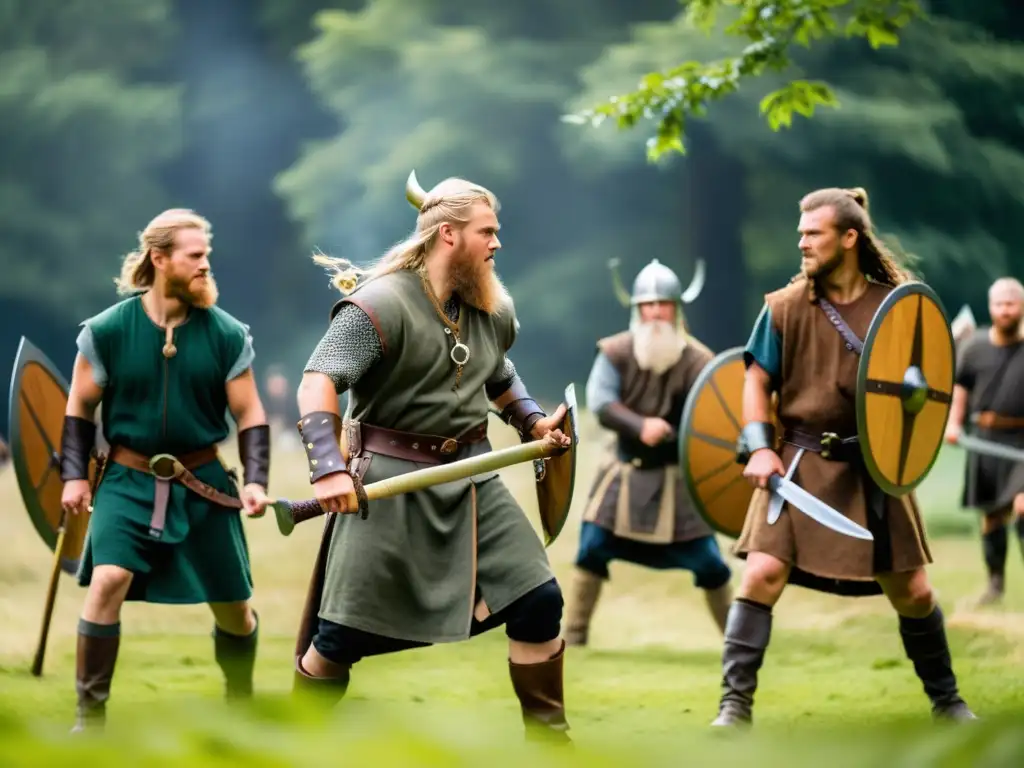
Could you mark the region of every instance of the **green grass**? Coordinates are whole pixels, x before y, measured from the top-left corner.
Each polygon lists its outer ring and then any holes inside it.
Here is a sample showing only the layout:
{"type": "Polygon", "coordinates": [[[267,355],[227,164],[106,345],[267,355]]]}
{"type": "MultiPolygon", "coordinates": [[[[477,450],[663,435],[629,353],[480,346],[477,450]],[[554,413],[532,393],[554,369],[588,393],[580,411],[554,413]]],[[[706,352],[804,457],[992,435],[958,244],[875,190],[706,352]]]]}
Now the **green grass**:
{"type": "MultiPolygon", "coordinates": [[[[919,493],[936,561],[929,572],[946,613],[955,665],[965,697],[984,720],[961,728],[938,727],[930,722],[927,700],[902,651],[895,617],[883,598],[846,599],[790,588],[777,607],[773,638],[761,676],[753,731],[727,736],[707,728],[717,709],[721,639],[688,575],[615,565],[595,617],[591,647],[567,652],[566,699],[575,747],[554,752],[524,744],[520,717],[508,678],[505,635],[500,631],[466,642],[368,659],[356,665],[348,698],[333,712],[311,712],[290,699],[294,634],[320,530],[319,523],[306,524],[284,539],[269,519],[247,523],[257,584],[255,602],[263,620],[253,708],[231,711],[221,704],[221,677],[212,657],[211,618],[205,606],[127,605],[122,616],[124,635],[109,708],[110,725],[105,738],[67,736],[74,709],[75,624],[84,594],[69,577],[62,577],[44,673],[38,680],[29,674],[51,559],[20,506],[12,471],[0,475],[0,536],[5,542],[0,577],[0,765],[183,765],[295,766],[327,761],[349,765],[589,765],[637,765],[870,766],[931,767],[1024,765],[1024,732],[1018,727],[1024,708],[1024,571],[1015,541],[1011,546],[1007,601],[1002,607],[979,610],[970,604],[984,580],[975,517],[958,509],[963,457],[948,449],[919,493]]],[[[576,545],[578,517],[600,448],[592,425],[584,421],[581,471],[573,518],[549,552],[558,576],[567,584],[576,545]]],[[[280,495],[305,496],[302,454],[277,454],[271,486],[280,495]]],[[[503,472],[533,520],[535,513],[529,466],[503,472]]],[[[738,579],[743,563],[730,558],[738,579]]]]}

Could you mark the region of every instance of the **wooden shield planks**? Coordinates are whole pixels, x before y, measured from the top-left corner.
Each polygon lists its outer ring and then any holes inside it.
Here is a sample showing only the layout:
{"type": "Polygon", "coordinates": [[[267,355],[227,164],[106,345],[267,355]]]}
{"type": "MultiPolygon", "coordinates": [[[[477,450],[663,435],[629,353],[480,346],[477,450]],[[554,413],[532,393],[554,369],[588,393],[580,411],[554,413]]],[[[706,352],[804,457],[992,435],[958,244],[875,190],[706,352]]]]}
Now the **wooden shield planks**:
{"type": "Polygon", "coordinates": [[[866,337],[858,371],[857,412],[861,451],[867,468],[873,479],[886,493],[899,496],[910,492],[926,477],[939,453],[952,400],[955,362],[955,346],[948,318],[937,295],[924,283],[910,282],[894,288],[877,310],[866,337]]]}
{"type": "Polygon", "coordinates": [[[697,510],[713,529],[735,539],[741,532],[754,488],[742,477],[744,466],[736,462],[736,444],[742,428],[742,395],[745,373],[742,346],[722,352],[709,362],[698,377],[687,397],[679,431],[679,462],[686,484],[697,510]]]}
{"type": "Polygon", "coordinates": [[[571,442],[569,449],[558,455],[535,462],[538,474],[537,489],[539,513],[546,546],[550,546],[558,537],[569,515],[575,484],[578,438],[578,412],[574,384],[569,384],[565,391],[566,414],[560,426],[561,431],[570,438],[571,442]]]}
{"type": "MultiPolygon", "coordinates": [[[[22,499],[34,527],[51,551],[56,547],[62,518],[61,499],[63,484],[60,478],[59,455],[64,418],[68,397],[68,384],[47,357],[23,336],[18,349],[11,381],[9,417],[12,459],[22,499]]],[[[87,513],[67,517],[61,557],[61,569],[72,575],[76,573],[83,550],[89,517],[87,513]]],[[[90,465],[90,481],[95,479],[96,463],[94,459],[90,465]]]]}

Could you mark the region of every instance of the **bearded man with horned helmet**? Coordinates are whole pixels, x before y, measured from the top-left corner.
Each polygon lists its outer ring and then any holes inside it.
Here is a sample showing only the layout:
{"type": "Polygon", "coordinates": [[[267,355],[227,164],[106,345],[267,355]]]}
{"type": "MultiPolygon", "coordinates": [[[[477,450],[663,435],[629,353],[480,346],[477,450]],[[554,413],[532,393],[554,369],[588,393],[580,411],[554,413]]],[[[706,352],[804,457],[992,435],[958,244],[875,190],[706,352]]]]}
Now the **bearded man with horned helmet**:
{"type": "MultiPolygon", "coordinates": [[[[362,658],[445,642],[457,642],[503,625],[509,641],[508,666],[528,737],[568,742],[563,685],[564,642],[559,638],[563,598],[539,537],[495,471],[374,502],[368,516],[359,515],[354,479],[365,485],[420,468],[486,453],[489,404],[525,439],[548,439],[564,447],[571,441],[560,429],[566,406],[548,415],[529,394],[509,356],[519,328],[512,302],[494,270],[499,243],[496,196],[480,185],[450,177],[425,193],[411,174],[406,195],[418,211],[414,232],[363,274],[357,288],[334,305],[329,327],[306,364],[298,394],[300,434],[309,459],[310,483],[328,519],[296,649],[296,689],[336,703],[347,693],[351,668],[362,658]],[[344,424],[345,454],[339,446],[343,423],[338,411],[338,394],[347,391],[350,397],[344,424]]],[[[317,257],[317,262],[335,268],[337,288],[357,272],[346,260],[317,257]]]]}
{"type": "Polygon", "coordinates": [[[771,637],[773,609],[788,584],[846,596],[885,595],[894,610],[903,647],[938,719],[961,721],[975,718],[960,694],[947,640],[944,616],[924,567],[933,560],[915,494],[890,495],[873,479],[861,451],[856,398],[858,369],[869,327],[887,295],[912,278],[875,234],[864,189],[825,188],[810,192],[800,200],[799,243],[801,270],[787,286],[768,294],[743,355],[746,368],[742,401],[742,427],[737,454],[746,478],[755,488],[734,552],[747,562],[738,595],[729,611],[722,661],[722,693],[715,727],[749,725],[760,671],[771,637]],[[773,475],[784,477],[872,534],[871,540],[845,536],[786,504],[776,518],[769,517],[772,497],[768,482],[773,475]],[[783,430],[777,436],[772,411],[772,394],[777,395],[777,416],[783,430]]]}
{"type": "Polygon", "coordinates": [[[225,675],[225,695],[230,701],[251,697],[258,619],[251,606],[252,578],[244,530],[237,510],[253,518],[265,513],[269,466],[269,430],[252,371],[253,349],[247,326],[217,306],[218,290],[210,270],[210,223],[193,211],[173,208],[156,216],[139,235],[139,248],[126,256],[116,285],[121,294],[133,294],[82,323],[62,433],[61,478],[64,482],[62,505],[70,515],[92,511],[78,579],[88,589],[78,628],[77,666],[78,730],[103,724],[120,643],[120,611],[125,600],[170,604],[209,603],[213,616],[214,657],[225,675]],[[216,447],[229,435],[228,411],[235,421],[245,483],[240,494],[216,447]],[[101,479],[91,499],[90,462],[97,435],[96,408],[102,404],[103,435],[110,446],[101,479]]]}
{"type": "Polygon", "coordinates": [[[679,277],[655,258],[636,275],[631,295],[622,297],[631,307],[630,329],[600,340],[586,389],[587,405],[601,425],[617,434],[614,452],[598,471],[583,517],[565,637],[570,645],[585,645],[589,638],[589,627],[604,582],[609,579],[609,562],[619,559],[654,569],[682,569],[692,572],[695,586],[703,591],[714,622],[723,631],[732,596],[730,585],[731,571],[722,556],[713,532],[695,510],[678,467],[677,430],[688,393],[713,353],[688,333],[683,312],[684,303],[695,299],[701,288],[702,263],[691,287],[684,294],[679,277]]]}

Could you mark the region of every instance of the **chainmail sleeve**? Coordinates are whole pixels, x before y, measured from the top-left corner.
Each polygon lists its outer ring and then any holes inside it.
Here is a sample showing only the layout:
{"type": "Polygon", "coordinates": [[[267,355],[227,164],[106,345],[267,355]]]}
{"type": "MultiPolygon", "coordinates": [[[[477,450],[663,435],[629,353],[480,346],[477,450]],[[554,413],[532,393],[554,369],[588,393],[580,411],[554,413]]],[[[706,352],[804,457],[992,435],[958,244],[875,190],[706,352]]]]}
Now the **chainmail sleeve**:
{"type": "Polygon", "coordinates": [[[379,360],[383,353],[383,347],[379,336],[369,317],[357,305],[345,303],[341,307],[304,368],[304,372],[315,372],[327,375],[334,384],[337,393],[343,393],[379,360]]]}
{"type": "Polygon", "coordinates": [[[505,355],[493,374],[485,383],[485,390],[488,397],[492,401],[496,399],[510,388],[518,376],[518,374],[512,361],[505,355]]]}

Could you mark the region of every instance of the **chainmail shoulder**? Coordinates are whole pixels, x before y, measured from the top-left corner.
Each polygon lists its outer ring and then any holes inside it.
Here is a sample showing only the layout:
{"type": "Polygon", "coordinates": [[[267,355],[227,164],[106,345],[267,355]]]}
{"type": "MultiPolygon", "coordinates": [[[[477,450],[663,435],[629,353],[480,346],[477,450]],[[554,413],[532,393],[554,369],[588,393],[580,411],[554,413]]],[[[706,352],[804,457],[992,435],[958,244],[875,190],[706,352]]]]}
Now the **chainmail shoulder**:
{"type": "MultiPolygon", "coordinates": [[[[383,353],[383,347],[379,336],[369,317],[356,304],[344,303],[336,314],[328,329],[314,350],[303,371],[326,374],[334,384],[338,394],[346,391],[380,359],[383,353]]],[[[486,383],[487,394],[493,399],[507,390],[517,376],[516,368],[508,357],[504,357],[501,363],[486,383]]],[[[452,322],[457,322],[460,303],[458,295],[453,295],[444,305],[445,313],[452,322]]]]}
{"type": "Polygon", "coordinates": [[[330,378],[339,394],[345,391],[363,376],[382,355],[383,347],[379,336],[369,317],[356,304],[344,303],[336,314],[328,329],[314,350],[303,371],[325,374],[330,378]]]}

